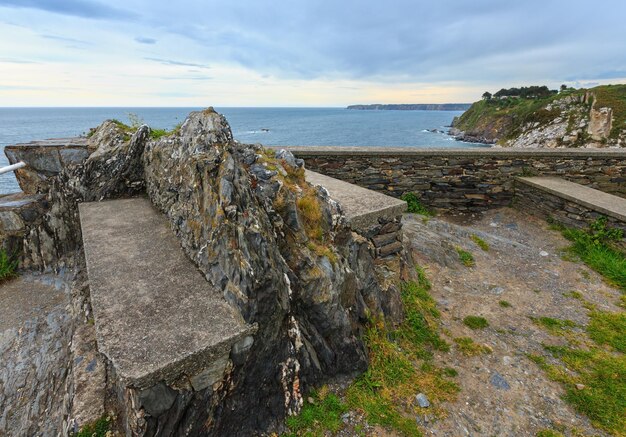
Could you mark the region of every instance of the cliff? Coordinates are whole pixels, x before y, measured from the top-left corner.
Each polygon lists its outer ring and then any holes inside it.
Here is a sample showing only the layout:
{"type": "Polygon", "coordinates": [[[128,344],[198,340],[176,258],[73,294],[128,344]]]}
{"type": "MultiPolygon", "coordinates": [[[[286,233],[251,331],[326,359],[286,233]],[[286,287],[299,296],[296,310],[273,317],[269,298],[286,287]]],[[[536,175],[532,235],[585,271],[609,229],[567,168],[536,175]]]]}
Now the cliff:
{"type": "Polygon", "coordinates": [[[546,148],[579,147],[599,148],[604,147],[626,147],[626,85],[607,85],[585,90],[565,90],[558,94],[540,98],[520,98],[508,97],[484,99],[475,103],[463,114],[454,120],[450,134],[463,141],[487,143],[505,147],[529,148],[534,147],[546,148]]]}
{"type": "Polygon", "coordinates": [[[347,107],[347,109],[356,110],[417,110],[440,111],[464,111],[470,108],[471,104],[461,103],[446,103],[444,104],[378,104],[356,105],[351,105],[347,107]]]}

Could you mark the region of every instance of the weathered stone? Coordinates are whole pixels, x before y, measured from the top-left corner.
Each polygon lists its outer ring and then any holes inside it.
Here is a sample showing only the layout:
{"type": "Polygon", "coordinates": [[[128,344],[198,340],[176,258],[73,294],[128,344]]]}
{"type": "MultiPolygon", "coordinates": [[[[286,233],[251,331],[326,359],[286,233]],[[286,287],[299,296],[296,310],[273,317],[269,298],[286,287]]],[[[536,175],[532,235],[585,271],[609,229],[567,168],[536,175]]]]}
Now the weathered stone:
{"type": "Polygon", "coordinates": [[[138,396],[140,404],[149,415],[157,417],[169,409],[173,404],[177,396],[177,392],[166,385],[162,383],[158,383],[153,386],[139,392],[138,396]]]}

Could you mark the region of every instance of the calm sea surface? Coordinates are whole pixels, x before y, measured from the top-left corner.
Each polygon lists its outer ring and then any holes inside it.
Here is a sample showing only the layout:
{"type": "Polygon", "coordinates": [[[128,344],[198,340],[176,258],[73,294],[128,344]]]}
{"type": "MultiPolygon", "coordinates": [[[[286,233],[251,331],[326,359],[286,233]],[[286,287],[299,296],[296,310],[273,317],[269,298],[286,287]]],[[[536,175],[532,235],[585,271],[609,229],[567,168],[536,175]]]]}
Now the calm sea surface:
{"type": "MultiPolygon", "coordinates": [[[[427,129],[443,130],[461,111],[361,111],[338,108],[215,108],[227,117],[235,138],[242,142],[269,145],[383,146],[424,147],[476,147],[480,145],[454,141],[446,134],[428,132],[427,129]]],[[[3,151],[5,145],[20,143],[40,139],[78,136],[112,117],[128,123],[129,114],[134,114],[152,127],[170,129],[182,121],[190,111],[200,108],[0,108],[0,167],[8,163],[3,151]]],[[[13,174],[0,175],[0,194],[19,190],[13,174]]]]}

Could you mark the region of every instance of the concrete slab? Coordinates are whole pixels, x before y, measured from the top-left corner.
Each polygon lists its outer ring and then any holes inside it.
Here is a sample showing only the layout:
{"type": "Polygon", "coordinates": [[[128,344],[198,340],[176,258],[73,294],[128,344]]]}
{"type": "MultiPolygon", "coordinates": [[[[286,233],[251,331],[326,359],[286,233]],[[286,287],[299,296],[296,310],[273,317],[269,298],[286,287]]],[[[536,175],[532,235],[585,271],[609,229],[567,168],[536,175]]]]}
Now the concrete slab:
{"type": "Polygon", "coordinates": [[[622,221],[626,221],[626,199],[559,178],[541,177],[517,177],[517,181],[566,199],[601,213],[615,218],[622,221]]]}
{"type": "Polygon", "coordinates": [[[225,301],[219,290],[213,288],[196,267],[185,255],[165,217],[156,211],[146,197],[80,204],[79,210],[99,349],[112,362],[118,377],[128,385],[143,389],[162,381],[174,383],[184,377],[191,377],[211,366],[212,362],[228,355],[233,344],[251,333],[252,328],[246,325],[238,312],[225,301]]]}
{"type": "Polygon", "coordinates": [[[331,197],[341,204],[347,219],[353,230],[357,231],[364,230],[378,223],[378,218],[392,219],[406,211],[407,205],[405,201],[348,183],[340,180],[307,170],[305,174],[306,180],[313,185],[320,185],[327,189],[331,197]]]}

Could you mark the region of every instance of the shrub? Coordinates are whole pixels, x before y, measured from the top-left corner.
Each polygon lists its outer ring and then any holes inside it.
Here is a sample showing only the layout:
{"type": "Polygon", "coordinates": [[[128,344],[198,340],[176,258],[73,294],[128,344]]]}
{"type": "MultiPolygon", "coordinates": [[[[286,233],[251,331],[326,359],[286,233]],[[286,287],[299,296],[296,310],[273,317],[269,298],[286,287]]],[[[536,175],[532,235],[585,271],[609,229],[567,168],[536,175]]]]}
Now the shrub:
{"type": "Polygon", "coordinates": [[[481,329],[483,329],[489,326],[489,325],[488,321],[484,318],[479,316],[468,316],[463,319],[463,323],[470,328],[474,330],[481,329]]]}

